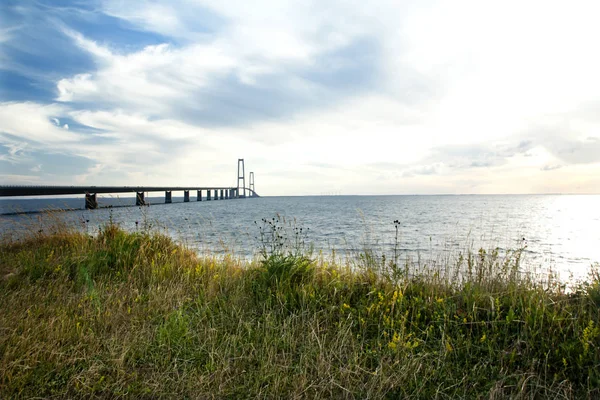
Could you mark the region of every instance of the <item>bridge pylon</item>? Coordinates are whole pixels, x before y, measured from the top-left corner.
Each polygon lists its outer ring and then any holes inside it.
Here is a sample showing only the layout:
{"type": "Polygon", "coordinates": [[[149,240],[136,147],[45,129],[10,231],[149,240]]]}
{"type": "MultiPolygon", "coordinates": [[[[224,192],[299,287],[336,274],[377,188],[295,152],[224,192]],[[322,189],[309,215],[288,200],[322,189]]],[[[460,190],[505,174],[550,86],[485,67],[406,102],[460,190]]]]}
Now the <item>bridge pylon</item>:
{"type": "Polygon", "coordinates": [[[255,191],[254,176],[254,172],[250,172],[249,175],[249,189],[251,190],[250,195],[251,197],[254,196],[255,191]]]}
{"type": "Polygon", "coordinates": [[[238,165],[237,192],[237,197],[246,197],[245,175],[244,159],[238,159],[238,165]],[[240,185],[240,181],[242,181],[242,184],[240,188],[240,185]],[[240,189],[242,189],[242,192],[240,192],[240,189]]]}

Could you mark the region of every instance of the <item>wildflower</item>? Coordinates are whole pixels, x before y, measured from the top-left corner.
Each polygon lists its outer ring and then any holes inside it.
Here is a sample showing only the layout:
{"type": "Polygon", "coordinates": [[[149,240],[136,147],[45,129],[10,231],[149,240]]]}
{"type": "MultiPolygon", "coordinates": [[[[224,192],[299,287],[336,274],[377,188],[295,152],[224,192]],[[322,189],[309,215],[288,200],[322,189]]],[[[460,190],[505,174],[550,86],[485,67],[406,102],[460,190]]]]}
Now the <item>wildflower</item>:
{"type": "Polygon", "coordinates": [[[453,347],[450,342],[451,341],[446,341],[445,346],[447,352],[449,353],[453,351],[453,347]]]}
{"type": "Polygon", "coordinates": [[[600,335],[600,328],[594,326],[594,321],[590,320],[588,325],[583,331],[583,337],[581,340],[584,350],[584,354],[587,354],[589,350],[590,344],[592,342],[600,335]]]}
{"type": "Polygon", "coordinates": [[[349,309],[350,307],[348,304],[344,303],[343,306],[344,309],[349,309]]]}
{"type": "Polygon", "coordinates": [[[480,341],[482,343],[486,341],[486,337],[487,338],[485,333],[484,333],[481,338],[480,341]]]}

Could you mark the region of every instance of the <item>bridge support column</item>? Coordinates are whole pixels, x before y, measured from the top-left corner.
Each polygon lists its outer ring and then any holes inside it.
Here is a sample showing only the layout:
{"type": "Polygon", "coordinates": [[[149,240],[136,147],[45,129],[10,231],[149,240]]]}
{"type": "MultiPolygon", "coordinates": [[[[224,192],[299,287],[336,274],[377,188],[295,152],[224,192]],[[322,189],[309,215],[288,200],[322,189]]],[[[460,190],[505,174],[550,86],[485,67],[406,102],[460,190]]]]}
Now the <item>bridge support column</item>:
{"type": "Polygon", "coordinates": [[[172,203],[172,192],[170,191],[165,191],[165,204],[169,204],[172,203]]]}
{"type": "Polygon", "coordinates": [[[136,206],[142,206],[146,204],[145,201],[145,197],[144,192],[136,192],[136,206]]]}
{"type": "Polygon", "coordinates": [[[210,201],[211,199],[211,191],[209,188],[207,191],[207,201],[210,201]]]}
{"type": "Polygon", "coordinates": [[[224,192],[222,188],[220,191],[220,199],[223,200],[224,198],[224,192]]]}
{"type": "Polygon", "coordinates": [[[184,202],[188,202],[190,201],[190,197],[189,190],[185,190],[187,191],[184,191],[184,202]]]}
{"type": "Polygon", "coordinates": [[[202,192],[201,190],[197,190],[197,201],[202,201],[202,192]]]}
{"type": "Polygon", "coordinates": [[[86,193],[85,198],[85,209],[96,209],[98,208],[97,197],[96,193],[86,193]]]}
{"type": "Polygon", "coordinates": [[[229,190],[227,189],[225,189],[225,199],[229,199],[229,190]]]}

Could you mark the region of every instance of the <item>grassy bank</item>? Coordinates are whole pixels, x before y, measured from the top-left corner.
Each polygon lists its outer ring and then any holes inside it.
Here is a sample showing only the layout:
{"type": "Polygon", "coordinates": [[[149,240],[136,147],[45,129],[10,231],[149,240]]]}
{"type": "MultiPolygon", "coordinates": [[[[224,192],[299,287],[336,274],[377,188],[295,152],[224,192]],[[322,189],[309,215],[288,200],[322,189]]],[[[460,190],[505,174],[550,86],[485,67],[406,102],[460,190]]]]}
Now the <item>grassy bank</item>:
{"type": "Polygon", "coordinates": [[[49,234],[40,233],[15,243],[4,243],[0,249],[0,398],[26,397],[243,398],[301,397],[312,398],[600,398],[600,287],[597,277],[566,294],[560,284],[538,284],[517,274],[519,252],[505,259],[484,253],[468,254],[456,262],[466,273],[452,277],[443,268],[419,274],[365,253],[353,268],[314,260],[299,245],[288,250],[274,225],[264,224],[262,258],[250,264],[229,257],[219,258],[201,257],[155,233],[127,233],[111,224],[94,236],[65,230],[49,234]]]}

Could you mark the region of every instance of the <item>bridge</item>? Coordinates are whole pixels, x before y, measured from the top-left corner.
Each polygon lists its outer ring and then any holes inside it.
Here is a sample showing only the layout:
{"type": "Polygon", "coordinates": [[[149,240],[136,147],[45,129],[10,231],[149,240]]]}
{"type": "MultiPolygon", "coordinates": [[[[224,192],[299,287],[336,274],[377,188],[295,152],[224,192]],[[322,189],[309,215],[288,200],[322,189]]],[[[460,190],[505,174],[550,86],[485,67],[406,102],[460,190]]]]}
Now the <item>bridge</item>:
{"type": "Polygon", "coordinates": [[[172,191],[184,191],[184,202],[190,202],[190,191],[196,191],[196,201],[202,201],[205,192],[205,200],[217,200],[236,199],[250,197],[259,197],[254,188],[254,173],[250,172],[248,188],[245,184],[244,159],[238,159],[238,187],[198,186],[85,186],[66,186],[26,185],[10,186],[6,185],[0,186],[0,197],[29,196],[81,195],[85,195],[85,209],[98,209],[97,194],[135,193],[135,206],[146,205],[145,193],[154,192],[165,192],[165,203],[172,203],[172,191]]]}

